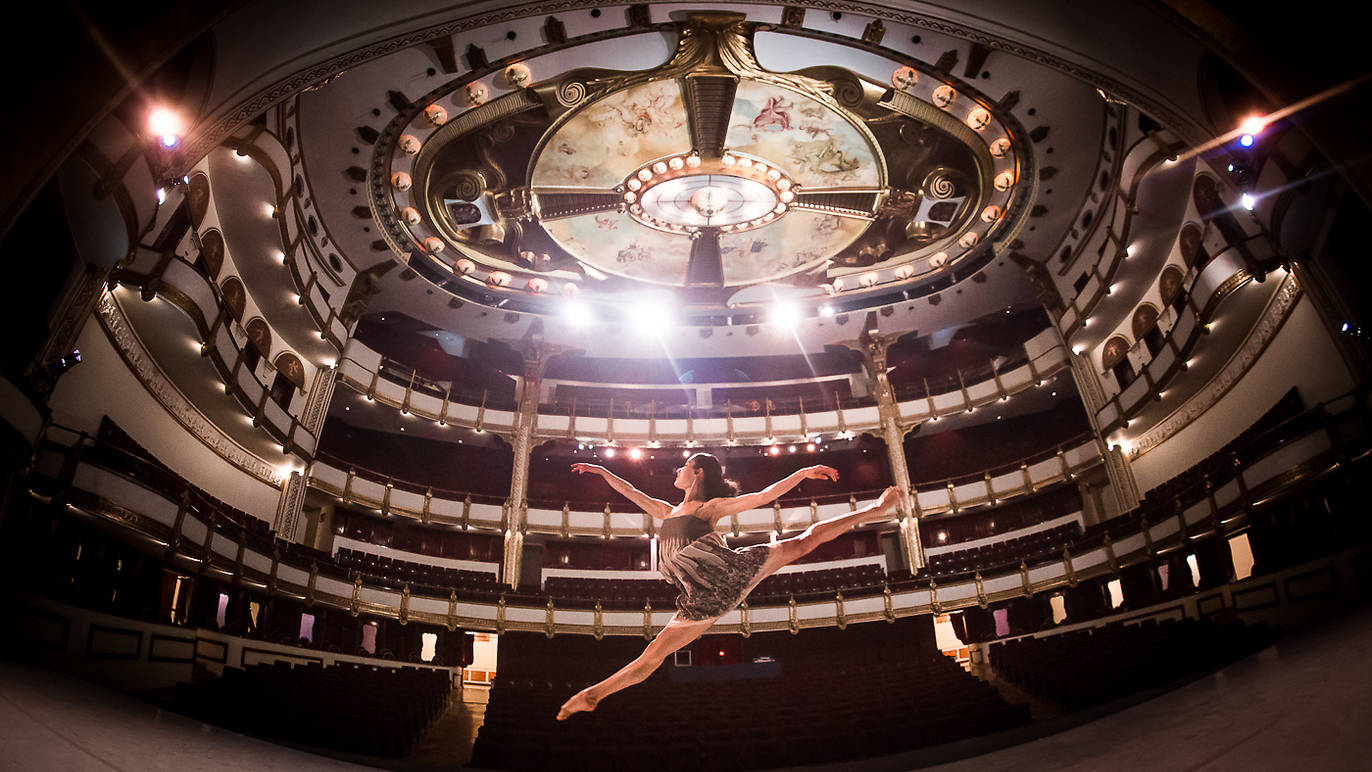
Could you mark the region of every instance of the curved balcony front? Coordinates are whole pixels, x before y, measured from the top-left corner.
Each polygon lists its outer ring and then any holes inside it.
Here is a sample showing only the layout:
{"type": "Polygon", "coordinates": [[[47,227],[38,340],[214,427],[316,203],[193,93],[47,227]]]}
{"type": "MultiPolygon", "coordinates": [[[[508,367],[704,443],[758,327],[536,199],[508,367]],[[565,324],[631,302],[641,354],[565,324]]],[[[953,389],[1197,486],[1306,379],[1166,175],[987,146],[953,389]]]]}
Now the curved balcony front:
{"type": "MultiPolygon", "coordinates": [[[[682,445],[769,444],[776,441],[805,440],[818,434],[881,433],[881,419],[875,403],[821,410],[807,410],[803,401],[766,401],[756,409],[735,409],[733,405],[702,411],[687,407],[680,416],[660,415],[652,402],[631,412],[616,414],[612,407],[601,416],[538,412],[535,434],[540,439],[568,438],[599,443],[631,442],[682,445]]],[[[367,397],[430,420],[504,434],[512,431],[516,415],[513,409],[491,407],[477,395],[453,394],[449,385],[424,379],[411,370],[408,378],[380,354],[354,339],[349,343],[339,367],[339,379],[367,397]]],[[[1006,399],[1043,382],[1069,366],[1067,352],[1053,329],[1046,329],[1025,343],[1025,363],[1002,373],[992,369],[983,380],[914,398],[897,402],[898,419],[903,427],[962,413],[1006,399]]],[[[718,383],[648,387],[722,390],[757,386],[751,383],[718,383]]],[[[635,386],[603,384],[609,388],[634,390],[635,386]]]]}

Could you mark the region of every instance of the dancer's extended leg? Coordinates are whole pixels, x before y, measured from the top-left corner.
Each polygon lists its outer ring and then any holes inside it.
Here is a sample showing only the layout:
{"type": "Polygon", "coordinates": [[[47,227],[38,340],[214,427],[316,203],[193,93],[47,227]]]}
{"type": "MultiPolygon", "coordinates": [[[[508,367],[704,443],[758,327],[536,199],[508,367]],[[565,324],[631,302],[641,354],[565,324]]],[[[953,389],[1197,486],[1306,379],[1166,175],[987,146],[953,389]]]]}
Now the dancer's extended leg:
{"type": "Polygon", "coordinates": [[[827,519],[813,524],[799,535],[776,542],[772,547],[772,553],[760,572],[764,577],[808,554],[820,545],[830,541],[862,523],[886,518],[898,507],[901,494],[899,488],[891,487],[886,490],[877,501],[847,514],[827,519]]]}
{"type": "Polygon", "coordinates": [[[644,680],[656,670],[671,653],[700,637],[717,620],[713,619],[690,621],[674,616],[645,649],[642,654],[606,679],[579,692],[562,705],[557,716],[557,720],[564,720],[578,711],[593,711],[600,701],[607,696],[644,680]]]}

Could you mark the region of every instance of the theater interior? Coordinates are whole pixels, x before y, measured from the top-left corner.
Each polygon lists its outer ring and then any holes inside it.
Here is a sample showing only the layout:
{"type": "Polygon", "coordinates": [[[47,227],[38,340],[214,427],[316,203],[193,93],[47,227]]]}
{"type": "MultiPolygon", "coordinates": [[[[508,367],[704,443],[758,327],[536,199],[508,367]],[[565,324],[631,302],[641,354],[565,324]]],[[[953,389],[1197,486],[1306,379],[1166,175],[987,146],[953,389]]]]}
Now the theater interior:
{"type": "Polygon", "coordinates": [[[1369,762],[1372,530],[1359,480],[1372,469],[1372,318],[1368,314],[1368,72],[1354,28],[1317,6],[1264,19],[1232,1],[651,3],[209,2],[31,8],[15,23],[46,36],[47,59],[6,51],[16,83],[0,198],[0,253],[10,280],[0,372],[0,767],[51,769],[755,770],[1360,768],[1369,762]],[[776,544],[901,489],[898,511],[845,533],[770,576],[645,681],[564,722],[553,719],[563,701],[634,659],[674,616],[679,591],[658,572],[658,519],[574,464],[599,464],[649,496],[677,503],[676,469],[703,451],[749,492],[816,464],[837,470],[716,525],[729,548],[776,544]]]}

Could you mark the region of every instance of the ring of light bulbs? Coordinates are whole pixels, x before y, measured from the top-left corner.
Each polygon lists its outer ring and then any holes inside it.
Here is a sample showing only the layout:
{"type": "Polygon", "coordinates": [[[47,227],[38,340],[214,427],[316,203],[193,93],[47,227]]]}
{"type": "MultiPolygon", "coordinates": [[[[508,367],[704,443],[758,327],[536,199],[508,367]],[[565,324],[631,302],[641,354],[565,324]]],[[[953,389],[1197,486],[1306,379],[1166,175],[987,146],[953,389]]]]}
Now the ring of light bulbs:
{"type": "Polygon", "coordinates": [[[615,191],[620,194],[625,211],[639,223],[657,230],[694,237],[704,229],[699,226],[675,222],[653,215],[642,205],[643,198],[650,190],[670,180],[691,176],[735,177],[763,185],[776,197],[777,204],[764,215],[742,222],[711,227],[722,233],[744,232],[772,224],[790,210],[799,189],[790,176],[769,162],[729,151],[716,160],[706,161],[697,153],[671,155],[651,161],[632,171],[615,191]]]}

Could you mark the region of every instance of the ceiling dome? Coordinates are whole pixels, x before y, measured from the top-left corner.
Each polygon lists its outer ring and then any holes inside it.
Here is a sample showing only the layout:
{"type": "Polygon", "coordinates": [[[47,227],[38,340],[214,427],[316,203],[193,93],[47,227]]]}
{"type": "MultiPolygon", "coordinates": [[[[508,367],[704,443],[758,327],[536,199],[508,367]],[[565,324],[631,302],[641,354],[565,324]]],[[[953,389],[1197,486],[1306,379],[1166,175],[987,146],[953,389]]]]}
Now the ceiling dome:
{"type": "Polygon", "coordinates": [[[840,291],[879,306],[897,288],[906,298],[970,275],[1016,233],[1033,197],[1030,146],[1018,124],[990,101],[946,73],[923,72],[892,59],[888,83],[831,64],[778,73],[759,65],[755,49],[759,36],[784,34],[731,13],[695,13],[676,25],[676,48],[663,64],[643,70],[584,68],[539,81],[523,64],[506,68],[511,91],[487,102],[484,91],[466,90],[466,111],[450,119],[433,97],[396,116],[378,143],[371,173],[372,206],[398,258],[456,297],[498,290],[510,308],[539,312],[546,289],[586,292],[588,301],[647,286],[679,288],[691,309],[709,315],[744,299],[737,291],[761,284],[785,284],[817,304],[840,291]]]}

